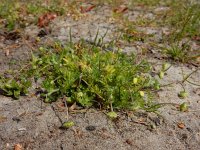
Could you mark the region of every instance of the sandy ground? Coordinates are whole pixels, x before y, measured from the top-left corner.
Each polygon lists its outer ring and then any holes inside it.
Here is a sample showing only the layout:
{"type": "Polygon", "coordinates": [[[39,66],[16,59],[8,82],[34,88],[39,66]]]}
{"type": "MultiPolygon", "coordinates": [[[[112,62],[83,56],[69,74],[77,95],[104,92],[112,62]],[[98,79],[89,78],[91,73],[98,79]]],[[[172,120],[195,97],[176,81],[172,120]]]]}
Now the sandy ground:
{"type": "MultiPolygon", "coordinates": [[[[22,97],[17,101],[7,97],[0,95],[0,150],[4,150],[13,149],[14,145],[20,143],[24,149],[31,150],[111,150],[190,150],[196,150],[200,149],[200,87],[184,82],[184,86],[189,95],[185,100],[181,99],[176,95],[182,90],[182,86],[176,82],[183,80],[183,74],[187,75],[197,68],[194,66],[185,64],[173,63],[172,67],[167,71],[164,79],[160,81],[163,85],[174,82],[174,84],[162,87],[157,94],[156,101],[164,103],[181,103],[186,102],[190,105],[188,112],[179,112],[176,107],[172,105],[167,105],[159,109],[160,114],[156,115],[152,113],[146,113],[141,111],[137,112],[119,112],[119,117],[115,122],[108,119],[104,112],[99,110],[91,109],[69,114],[69,120],[75,121],[75,126],[67,130],[60,130],[61,123],[67,121],[67,112],[66,108],[60,107],[61,101],[50,104],[45,104],[38,98],[32,94],[28,96],[22,97]],[[180,123],[184,124],[184,128],[177,127],[180,123]]],[[[103,35],[108,31],[104,41],[107,42],[114,40],[118,35],[117,24],[113,21],[111,9],[107,6],[102,6],[87,13],[79,19],[75,20],[70,17],[60,17],[53,21],[50,25],[52,32],[46,36],[42,38],[42,42],[48,44],[55,40],[60,40],[63,42],[69,41],[69,29],[72,28],[72,33],[73,41],[77,41],[81,38],[91,41],[95,36],[99,28],[99,36],[103,35]]],[[[23,43],[23,39],[11,40],[1,39],[0,48],[0,73],[10,68],[17,68],[14,62],[18,62],[29,59],[30,47],[23,44],[18,47],[10,48],[9,56],[5,56],[5,48],[10,45],[23,43]]],[[[138,27],[138,30],[144,31],[148,34],[153,34],[153,37],[148,38],[146,42],[137,41],[133,43],[121,42],[121,48],[127,52],[141,53],[142,48],[146,47],[150,50],[151,46],[148,42],[155,41],[159,41],[162,37],[163,32],[166,28],[144,27],[138,27]]],[[[152,49],[154,53],[147,55],[147,59],[154,64],[156,70],[160,69],[162,62],[167,60],[162,60],[157,49],[152,49]]],[[[24,34],[30,37],[36,37],[40,30],[37,26],[32,25],[25,29],[24,34]]],[[[139,7],[124,13],[130,20],[134,20],[141,12],[139,7]]],[[[200,69],[190,77],[190,81],[196,83],[200,83],[200,69]]],[[[153,18],[155,14],[145,12],[147,17],[153,18]]],[[[193,46],[197,49],[198,44],[193,46]]]]}

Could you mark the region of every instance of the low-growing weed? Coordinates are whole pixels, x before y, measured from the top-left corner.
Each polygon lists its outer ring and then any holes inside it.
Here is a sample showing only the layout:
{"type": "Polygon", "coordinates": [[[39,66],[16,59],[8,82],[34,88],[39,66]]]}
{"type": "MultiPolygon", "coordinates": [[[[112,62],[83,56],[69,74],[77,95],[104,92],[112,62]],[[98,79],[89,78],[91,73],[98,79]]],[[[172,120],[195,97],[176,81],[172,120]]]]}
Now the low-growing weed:
{"type": "Polygon", "coordinates": [[[200,4],[195,2],[185,0],[179,1],[175,1],[173,0],[168,4],[170,8],[166,13],[166,17],[165,21],[163,21],[165,24],[170,26],[172,30],[171,32],[171,36],[168,36],[168,41],[170,38],[170,42],[172,42],[179,41],[185,37],[190,37],[199,36],[200,30],[200,4]]]}
{"type": "Polygon", "coordinates": [[[148,62],[144,60],[136,62],[134,55],[128,55],[120,52],[104,51],[103,48],[91,45],[83,41],[76,44],[63,45],[58,42],[52,47],[41,47],[38,53],[32,55],[32,60],[28,67],[27,67],[22,71],[20,76],[25,76],[26,82],[19,77],[16,77],[12,79],[6,78],[0,78],[1,85],[1,89],[8,95],[18,98],[20,94],[26,93],[26,92],[31,85],[29,83],[34,79],[36,83],[38,83],[41,95],[45,102],[53,102],[60,98],[65,97],[68,105],[76,103],[84,107],[97,106],[101,106],[101,108],[110,109],[128,109],[132,110],[143,109],[149,111],[156,111],[158,107],[154,107],[153,94],[152,90],[158,86],[158,81],[150,75],[151,69],[152,68],[148,62]],[[5,86],[9,83],[10,86],[5,86]]]}
{"type": "Polygon", "coordinates": [[[121,30],[122,34],[122,39],[129,42],[140,41],[144,42],[146,37],[148,36],[144,34],[145,33],[140,32],[133,28],[126,28],[121,30]]]}
{"type": "Polygon", "coordinates": [[[181,46],[177,44],[173,44],[173,45],[164,51],[167,55],[168,57],[176,61],[185,62],[187,62],[190,58],[189,51],[190,53],[190,47],[186,44],[184,44],[181,46]]]}
{"type": "Polygon", "coordinates": [[[116,18],[120,21],[121,25],[121,27],[119,27],[119,31],[121,32],[121,39],[128,42],[140,41],[144,42],[146,39],[147,38],[151,36],[152,35],[148,35],[141,31],[139,31],[136,29],[136,25],[135,22],[132,22],[128,20],[128,18],[121,16],[117,16],[120,18],[116,18]]]}
{"type": "Polygon", "coordinates": [[[133,5],[137,5],[150,6],[155,6],[159,4],[161,0],[132,0],[129,2],[133,5]]]}
{"type": "Polygon", "coordinates": [[[17,80],[13,79],[7,79],[3,77],[0,77],[0,89],[2,93],[3,94],[7,96],[13,97],[15,99],[19,99],[20,95],[24,95],[28,93],[28,89],[31,85],[31,82],[30,81],[25,79],[26,78],[21,77],[17,80]]]}
{"type": "Polygon", "coordinates": [[[13,1],[15,0],[4,0],[4,1],[0,3],[0,19],[5,19],[5,26],[8,30],[12,30],[19,27],[24,27],[27,23],[31,22],[35,22],[39,16],[39,15],[43,15],[41,14],[49,12],[54,12],[60,15],[64,14],[65,7],[64,2],[63,0],[57,0],[59,1],[51,0],[47,3],[44,2],[40,0],[32,1],[32,0],[27,2],[19,0],[13,1]],[[30,15],[34,16],[32,17],[28,16],[30,15]],[[32,19],[34,18],[35,20],[32,19]]]}
{"type": "Polygon", "coordinates": [[[186,49],[182,48],[181,47],[177,45],[174,45],[170,47],[171,48],[166,49],[166,53],[170,58],[174,60],[183,62],[186,58],[187,57],[187,53],[186,49]]]}
{"type": "Polygon", "coordinates": [[[13,0],[7,0],[5,1],[0,3],[0,18],[6,19],[6,27],[10,30],[11,30],[15,27],[15,23],[16,25],[18,18],[19,20],[19,11],[18,13],[19,7],[20,7],[18,2],[14,2],[13,0]]]}

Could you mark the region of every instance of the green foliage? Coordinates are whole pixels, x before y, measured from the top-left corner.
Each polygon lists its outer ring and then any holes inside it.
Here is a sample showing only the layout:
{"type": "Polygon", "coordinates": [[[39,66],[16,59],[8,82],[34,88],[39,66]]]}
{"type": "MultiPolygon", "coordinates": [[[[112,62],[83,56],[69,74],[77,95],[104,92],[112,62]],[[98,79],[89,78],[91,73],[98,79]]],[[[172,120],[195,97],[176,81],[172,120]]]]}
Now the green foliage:
{"type": "Polygon", "coordinates": [[[188,93],[185,91],[180,91],[179,95],[178,93],[179,98],[183,99],[187,97],[188,97],[188,93]]]}
{"type": "MultiPolygon", "coordinates": [[[[65,10],[65,6],[63,4],[63,0],[59,0],[55,1],[56,0],[51,0],[47,3],[45,5],[45,2],[40,0],[36,0],[36,1],[31,0],[27,2],[19,0],[3,0],[0,4],[0,19],[5,19],[6,23],[5,27],[9,30],[12,30],[18,27],[24,27],[26,23],[33,22],[41,15],[48,12],[54,12],[61,15],[64,14],[65,10]],[[32,17],[27,17],[28,15],[29,14],[33,15],[34,18],[35,16],[35,20],[31,20],[32,17]]],[[[5,26],[0,26],[0,27],[4,27],[5,26]]]]}
{"type": "Polygon", "coordinates": [[[162,66],[162,71],[164,71],[164,72],[168,70],[171,66],[169,63],[163,63],[162,66]]]}
{"type": "Polygon", "coordinates": [[[20,6],[19,7],[19,3],[15,2],[13,1],[15,0],[5,0],[5,1],[0,3],[0,18],[5,18],[7,22],[7,25],[6,25],[9,30],[15,29],[14,28],[16,23],[19,18],[19,12],[16,10],[18,10],[20,6]]]}
{"type": "Polygon", "coordinates": [[[185,0],[178,1],[174,0],[170,0],[172,1],[168,4],[170,7],[169,11],[166,12],[166,19],[165,23],[171,26],[172,28],[171,36],[169,36],[171,42],[174,41],[179,41],[183,38],[186,37],[190,37],[199,36],[200,30],[199,25],[200,27],[200,4],[197,2],[185,0]]]}
{"type": "Polygon", "coordinates": [[[131,3],[137,5],[141,5],[150,6],[154,6],[159,4],[161,0],[131,0],[131,3]]]}
{"type": "Polygon", "coordinates": [[[37,16],[47,12],[56,12],[61,15],[64,14],[65,9],[63,3],[62,5],[62,0],[56,0],[58,1],[52,0],[48,3],[49,4],[44,5],[41,0],[37,0],[27,4],[27,12],[29,13],[37,16]]]}
{"type": "Polygon", "coordinates": [[[188,111],[188,104],[184,102],[184,104],[183,102],[180,106],[180,111],[184,112],[188,111]]]}
{"type": "Polygon", "coordinates": [[[27,90],[30,86],[31,84],[32,83],[24,78],[19,79],[19,81],[18,81],[14,79],[8,79],[1,77],[0,80],[0,90],[2,90],[2,92],[4,95],[13,97],[15,99],[19,99],[19,96],[22,95],[27,94],[28,92],[28,90],[27,90]]]}
{"type": "Polygon", "coordinates": [[[179,44],[175,44],[171,46],[171,47],[167,49],[166,48],[164,52],[172,59],[176,61],[185,62],[188,60],[189,60],[190,55],[189,57],[190,48],[189,46],[185,44],[184,46],[184,44],[181,46],[177,45],[179,44]]]}
{"type": "Polygon", "coordinates": [[[134,22],[129,21],[126,17],[121,17],[117,16],[119,17],[118,19],[122,22],[123,26],[123,28],[119,28],[119,30],[122,34],[121,38],[126,41],[131,42],[140,41],[144,42],[147,38],[151,36],[152,35],[148,35],[141,31],[138,31],[136,28],[136,23],[134,22]]]}
{"type": "Polygon", "coordinates": [[[113,112],[108,112],[107,115],[110,119],[116,119],[118,116],[116,112],[112,111],[113,112]]]}
{"type": "Polygon", "coordinates": [[[122,31],[123,32],[122,37],[123,40],[130,42],[139,41],[143,41],[144,43],[145,38],[145,34],[142,33],[132,29],[124,29],[126,30],[122,31]]]}
{"type": "Polygon", "coordinates": [[[61,129],[68,129],[74,126],[76,124],[72,121],[66,121],[68,122],[64,122],[61,127],[61,129]]]}
{"type": "MultiPolygon", "coordinates": [[[[158,84],[157,80],[150,76],[151,68],[148,62],[144,61],[139,62],[135,62],[135,56],[131,55],[129,56],[120,52],[105,51],[101,48],[94,45],[89,45],[82,41],[77,44],[70,44],[64,46],[57,42],[53,47],[41,47],[38,53],[32,55],[32,60],[28,70],[25,70],[20,74],[26,76],[30,82],[33,77],[37,83],[40,78],[40,89],[42,89],[41,97],[43,97],[45,102],[53,102],[65,95],[67,103],[72,104],[75,102],[84,107],[97,106],[101,105],[104,108],[110,108],[111,104],[114,109],[128,109],[133,110],[142,109],[147,110],[153,107],[154,103],[152,100],[152,88],[156,88],[158,84]]],[[[15,87],[17,82],[17,91],[23,94],[25,85],[19,80],[17,81],[13,80],[15,87]]],[[[2,88],[4,89],[5,84],[4,83],[2,88]]],[[[16,97],[16,96],[12,93],[16,97]]]]}

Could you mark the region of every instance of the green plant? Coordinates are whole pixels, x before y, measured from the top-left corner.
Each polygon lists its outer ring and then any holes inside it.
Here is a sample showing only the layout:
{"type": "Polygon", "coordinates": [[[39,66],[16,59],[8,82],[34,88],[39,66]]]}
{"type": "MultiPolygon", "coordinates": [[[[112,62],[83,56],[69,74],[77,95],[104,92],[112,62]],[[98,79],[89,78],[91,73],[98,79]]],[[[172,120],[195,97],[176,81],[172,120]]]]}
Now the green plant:
{"type": "Polygon", "coordinates": [[[56,0],[58,1],[52,0],[51,0],[47,3],[45,4],[40,0],[36,0],[38,1],[32,1],[32,2],[27,4],[27,8],[26,8],[28,13],[31,14],[35,15],[36,16],[49,12],[55,12],[61,15],[64,14],[65,8],[65,6],[62,0],[56,0]]]}
{"type": "Polygon", "coordinates": [[[181,112],[185,112],[188,111],[188,104],[185,102],[183,102],[180,106],[180,108],[179,108],[181,112]]]}
{"type": "Polygon", "coordinates": [[[65,9],[66,7],[63,0],[59,0],[55,1],[56,0],[51,0],[46,3],[43,1],[39,0],[33,1],[33,0],[26,2],[27,1],[15,0],[5,0],[0,3],[0,19],[5,19],[5,26],[1,26],[4,27],[5,27],[9,30],[12,30],[19,27],[23,27],[28,23],[33,22],[41,15],[48,12],[54,12],[60,15],[62,15],[65,13],[65,9]],[[32,18],[33,17],[27,17],[29,13],[30,16],[30,14],[33,15],[34,19],[33,21],[32,18]]]}
{"type": "MultiPolygon", "coordinates": [[[[165,64],[162,64],[162,67],[158,74],[159,78],[162,79],[164,78],[165,73],[171,66],[171,65],[167,63],[163,63],[165,64]]],[[[155,86],[159,89],[159,85],[155,86]]]]}
{"type": "Polygon", "coordinates": [[[16,10],[19,10],[20,6],[18,2],[14,2],[13,0],[5,0],[5,1],[0,3],[0,18],[2,18],[6,19],[6,27],[10,30],[14,29],[15,25],[16,24],[18,19],[19,19],[19,12],[16,10]]]}
{"type": "Polygon", "coordinates": [[[100,5],[104,4],[108,4],[113,7],[119,7],[123,2],[124,4],[124,0],[97,0],[98,4],[100,5]]]}
{"type": "Polygon", "coordinates": [[[8,79],[1,77],[0,78],[0,89],[4,95],[13,97],[15,99],[19,99],[20,94],[21,95],[24,95],[28,93],[28,90],[26,90],[30,87],[31,83],[31,82],[22,77],[19,77],[21,78],[16,80],[14,79],[8,79]]]}
{"type": "Polygon", "coordinates": [[[131,0],[131,4],[134,5],[141,5],[150,6],[154,6],[159,4],[161,0],[131,0]]]}
{"type": "Polygon", "coordinates": [[[173,45],[169,48],[164,50],[165,54],[166,54],[172,59],[176,61],[185,62],[188,60],[189,60],[189,50],[190,52],[188,45],[184,45],[184,44],[181,46],[177,45],[179,44],[175,44],[173,45]]]}
{"type": "Polygon", "coordinates": [[[125,17],[119,17],[118,20],[120,20],[122,25],[122,27],[119,27],[119,31],[121,32],[121,39],[122,39],[129,42],[140,41],[144,42],[146,39],[146,38],[151,36],[152,35],[148,35],[141,31],[138,31],[136,28],[136,27],[135,23],[130,21],[125,17]]]}
{"type": "Polygon", "coordinates": [[[74,126],[76,124],[72,121],[66,121],[68,122],[64,122],[60,128],[63,129],[68,129],[74,126]]]}
{"type": "MultiPolygon", "coordinates": [[[[55,101],[59,98],[66,97],[66,101],[69,105],[75,103],[75,102],[83,107],[98,106],[107,109],[127,109],[134,110],[141,109],[154,111],[158,110],[153,108],[154,105],[152,89],[158,85],[157,80],[150,76],[151,68],[150,64],[144,60],[140,62],[135,62],[135,56],[131,55],[129,56],[120,52],[104,51],[102,47],[88,44],[87,42],[82,41],[74,45],[71,41],[68,45],[62,45],[57,41],[53,47],[41,47],[38,53],[32,55],[32,61],[26,68],[22,70],[21,75],[26,77],[29,82],[34,79],[36,84],[40,78],[39,87],[42,91],[41,96],[45,102],[51,102],[55,101]]],[[[18,79],[16,77],[14,81],[21,85],[25,85],[18,79]]],[[[20,93],[22,93],[24,89],[19,88],[20,93]]],[[[6,83],[2,83],[4,86],[6,83]]],[[[26,89],[27,91],[28,85],[26,89]]]]}
{"type": "Polygon", "coordinates": [[[189,94],[185,91],[180,91],[179,95],[178,93],[179,98],[183,99],[187,97],[188,95],[189,94]]]}
{"type": "Polygon", "coordinates": [[[110,112],[108,112],[107,115],[110,119],[116,119],[118,116],[116,112],[112,111],[110,112]]]}
{"type": "Polygon", "coordinates": [[[144,34],[133,29],[125,29],[125,30],[121,32],[123,32],[122,37],[122,39],[129,42],[138,41],[144,41],[145,39],[145,34],[144,34]]]}
{"type": "Polygon", "coordinates": [[[198,2],[194,2],[186,0],[179,1],[171,0],[172,1],[168,4],[170,8],[165,14],[166,18],[164,22],[166,24],[170,26],[172,31],[171,32],[171,36],[169,36],[167,37],[168,41],[173,42],[179,41],[183,38],[186,37],[190,37],[199,36],[200,30],[199,25],[200,27],[200,5],[198,2]]]}

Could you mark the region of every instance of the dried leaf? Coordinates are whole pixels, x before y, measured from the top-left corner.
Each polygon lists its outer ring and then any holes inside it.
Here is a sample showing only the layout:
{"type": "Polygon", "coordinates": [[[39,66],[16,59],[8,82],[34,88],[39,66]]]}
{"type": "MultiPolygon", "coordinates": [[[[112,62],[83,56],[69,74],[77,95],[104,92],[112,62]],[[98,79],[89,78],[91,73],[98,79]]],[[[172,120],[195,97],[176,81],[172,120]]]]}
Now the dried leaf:
{"type": "Polygon", "coordinates": [[[90,11],[96,7],[96,5],[90,5],[92,6],[86,7],[86,8],[81,6],[80,9],[81,9],[81,13],[85,13],[90,11]]]}
{"type": "Polygon", "coordinates": [[[196,58],[197,63],[200,63],[200,56],[196,58]]]}
{"type": "Polygon", "coordinates": [[[71,106],[69,107],[69,111],[72,111],[77,107],[76,102],[71,106]]]}
{"type": "Polygon", "coordinates": [[[176,125],[181,129],[185,128],[185,124],[181,122],[180,122],[176,125]]]}
{"type": "Polygon", "coordinates": [[[43,27],[48,26],[49,22],[53,20],[57,17],[57,14],[55,13],[47,13],[39,17],[38,21],[38,25],[39,27],[43,27]]]}
{"type": "Polygon", "coordinates": [[[125,142],[130,145],[133,145],[133,142],[129,139],[128,138],[125,142]]]}
{"type": "Polygon", "coordinates": [[[198,41],[200,41],[200,36],[195,36],[191,39],[198,41]]]}
{"type": "Polygon", "coordinates": [[[7,56],[11,55],[10,54],[10,50],[8,49],[6,49],[5,54],[7,56]]]}
{"type": "Polygon", "coordinates": [[[21,144],[17,144],[14,146],[14,150],[22,150],[22,145],[21,144]]]}
{"type": "Polygon", "coordinates": [[[123,13],[128,10],[128,7],[118,7],[120,8],[115,8],[113,11],[113,12],[118,13],[123,13]]]}
{"type": "Polygon", "coordinates": [[[6,121],[7,119],[8,118],[0,115],[0,123],[6,121]]]}

